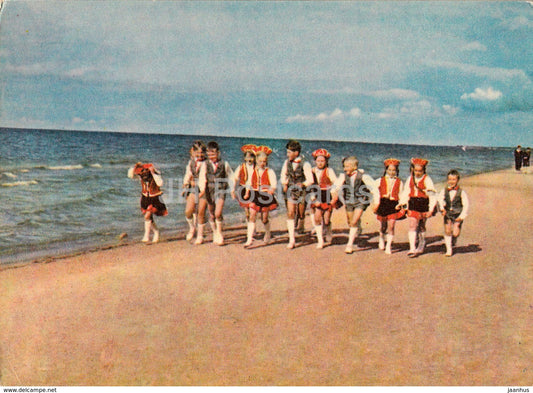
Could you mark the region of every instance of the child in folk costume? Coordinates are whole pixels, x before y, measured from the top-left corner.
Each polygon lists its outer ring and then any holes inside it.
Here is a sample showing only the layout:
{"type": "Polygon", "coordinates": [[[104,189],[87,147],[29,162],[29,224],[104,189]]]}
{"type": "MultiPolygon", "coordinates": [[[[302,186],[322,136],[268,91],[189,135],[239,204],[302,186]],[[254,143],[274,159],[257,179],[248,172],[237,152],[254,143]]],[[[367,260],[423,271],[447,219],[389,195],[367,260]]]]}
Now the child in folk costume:
{"type": "Polygon", "coordinates": [[[145,164],[138,162],[133,167],[128,170],[128,177],[131,178],[138,176],[141,182],[141,197],[140,204],[142,213],[144,217],[144,236],[141,242],[149,242],[150,232],[153,231],[152,243],[157,243],[159,240],[159,231],[154,219],[153,215],[161,216],[165,216],[169,213],[161,197],[163,193],[160,188],[163,182],[160,172],[150,163],[145,164]]]}
{"type": "Polygon", "coordinates": [[[302,159],[301,155],[301,146],[298,141],[292,140],[286,144],[287,154],[287,159],[284,163],[281,172],[280,179],[287,204],[287,225],[289,237],[289,242],[286,248],[293,249],[295,246],[295,237],[296,223],[300,233],[304,231],[304,226],[306,203],[306,188],[313,183],[312,169],[310,164],[302,159]]]}
{"type": "Polygon", "coordinates": [[[346,158],[342,160],[344,173],[339,175],[332,191],[333,200],[332,203],[336,203],[339,198],[344,203],[347,217],[347,221],[349,228],[349,237],[345,252],[349,254],[353,253],[353,243],[360,233],[360,220],[363,213],[372,202],[374,193],[374,185],[375,181],[361,169],[358,168],[358,159],[354,156],[346,158]]]}
{"type": "Polygon", "coordinates": [[[411,158],[411,174],[406,181],[403,191],[400,196],[400,205],[408,208],[407,218],[409,226],[409,230],[408,235],[410,248],[408,254],[409,257],[415,257],[423,252],[425,247],[426,223],[427,218],[431,217],[436,203],[436,191],[432,179],[426,174],[427,160],[420,158],[411,158]]]}
{"type": "Polygon", "coordinates": [[[391,248],[394,236],[394,229],[396,220],[404,218],[405,210],[401,209],[399,203],[400,195],[403,190],[403,186],[402,181],[398,178],[400,161],[396,159],[391,158],[384,160],[385,171],[382,177],[376,181],[375,189],[378,193],[376,198],[379,202],[379,205],[375,207],[374,211],[377,215],[377,218],[381,223],[379,238],[379,249],[384,250],[386,254],[392,254],[391,248]],[[386,245],[385,242],[385,235],[386,237],[386,245]]]}
{"type": "Polygon", "coordinates": [[[312,168],[314,184],[308,188],[313,192],[311,199],[311,207],[313,211],[315,232],[317,237],[317,249],[322,249],[324,246],[324,228],[327,243],[331,243],[332,239],[331,224],[331,216],[334,206],[332,203],[331,189],[337,178],[333,169],[329,167],[328,163],[331,156],[329,152],[325,149],[317,149],[311,154],[315,159],[316,166],[312,168]]]}
{"type": "Polygon", "coordinates": [[[233,173],[233,180],[234,188],[231,193],[233,199],[237,199],[238,203],[245,211],[246,222],[248,225],[250,216],[251,181],[256,165],[256,152],[257,146],[252,144],[242,145],[241,150],[243,153],[243,163],[238,166],[233,173]]]}
{"type": "Polygon", "coordinates": [[[258,146],[256,149],[256,167],[251,178],[251,201],[249,205],[250,216],[247,226],[247,240],[244,247],[250,246],[253,241],[253,237],[256,225],[256,218],[259,213],[266,231],[263,240],[266,244],[270,241],[271,235],[269,217],[269,212],[278,208],[278,203],[275,196],[277,181],[275,173],[272,169],[268,168],[268,156],[273,152],[268,146],[258,146]]]}
{"type": "Polygon", "coordinates": [[[185,175],[183,181],[183,194],[186,199],[185,214],[186,220],[189,226],[189,230],[186,236],[186,240],[189,241],[194,237],[196,229],[198,194],[198,179],[200,171],[205,164],[206,146],[202,141],[195,141],[190,150],[190,155],[191,157],[187,165],[185,175]]]}
{"type": "Polygon", "coordinates": [[[457,170],[450,170],[447,175],[447,187],[441,191],[437,197],[442,215],[444,216],[444,223],[445,235],[444,237],[446,249],[446,256],[450,258],[453,254],[453,247],[460,234],[462,225],[468,214],[469,206],[469,200],[467,194],[459,185],[460,175],[457,170]]]}
{"type": "Polygon", "coordinates": [[[199,199],[200,197],[198,212],[198,229],[197,238],[194,244],[202,244],[205,225],[205,216],[206,206],[209,213],[210,219],[210,223],[213,233],[213,242],[217,245],[223,245],[224,241],[222,233],[223,217],[223,210],[227,191],[233,189],[233,173],[231,168],[227,161],[221,159],[219,146],[217,142],[209,142],[207,145],[207,159],[199,174],[199,199]]]}

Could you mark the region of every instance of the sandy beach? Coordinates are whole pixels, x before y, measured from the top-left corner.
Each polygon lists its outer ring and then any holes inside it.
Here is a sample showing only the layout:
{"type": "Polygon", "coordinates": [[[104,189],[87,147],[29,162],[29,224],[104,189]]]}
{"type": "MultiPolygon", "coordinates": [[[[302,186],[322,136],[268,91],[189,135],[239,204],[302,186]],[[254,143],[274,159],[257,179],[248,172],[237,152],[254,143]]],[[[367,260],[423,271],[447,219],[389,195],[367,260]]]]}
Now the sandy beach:
{"type": "Polygon", "coordinates": [[[245,228],[228,228],[223,248],[210,243],[195,247],[179,237],[148,246],[140,243],[15,267],[3,267],[0,273],[2,292],[0,300],[0,383],[4,385],[323,385],[368,385],[391,386],[416,385],[490,385],[504,386],[533,385],[533,246],[532,235],[533,176],[506,170],[461,179],[473,205],[452,259],[444,257],[442,217],[429,219],[426,253],[414,259],[408,258],[407,221],[398,222],[393,254],[389,256],[377,248],[378,222],[369,210],[363,217],[363,240],[359,249],[349,256],[343,252],[347,234],[343,211],[334,212],[334,244],[316,251],[313,237],[301,235],[299,248],[286,250],[285,216],[281,213],[273,223],[275,241],[266,247],[258,239],[251,250],[244,249],[245,228]]]}

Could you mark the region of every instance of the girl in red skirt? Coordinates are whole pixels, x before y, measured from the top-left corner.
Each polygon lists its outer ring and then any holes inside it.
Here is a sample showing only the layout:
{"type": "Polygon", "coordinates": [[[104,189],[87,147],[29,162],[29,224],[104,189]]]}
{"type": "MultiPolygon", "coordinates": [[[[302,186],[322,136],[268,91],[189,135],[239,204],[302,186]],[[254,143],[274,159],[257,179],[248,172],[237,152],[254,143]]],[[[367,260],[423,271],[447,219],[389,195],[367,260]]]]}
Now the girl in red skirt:
{"type": "Polygon", "coordinates": [[[399,203],[400,195],[403,190],[403,186],[402,181],[398,178],[400,161],[393,158],[389,158],[384,161],[385,171],[382,177],[376,181],[375,189],[379,192],[379,205],[374,208],[374,212],[377,214],[377,218],[381,223],[379,238],[379,249],[384,250],[386,254],[392,254],[391,248],[394,236],[395,221],[403,218],[405,214],[405,210],[401,209],[399,203]]]}
{"type": "Polygon", "coordinates": [[[249,247],[253,241],[253,237],[256,225],[256,217],[260,213],[265,230],[263,241],[269,243],[271,236],[269,217],[269,212],[278,208],[278,203],[275,196],[277,181],[276,175],[274,171],[268,167],[268,156],[273,152],[268,146],[259,146],[255,148],[256,156],[256,166],[251,178],[251,192],[249,208],[250,217],[247,226],[247,241],[244,247],[249,247]]]}
{"type": "Polygon", "coordinates": [[[159,231],[154,219],[153,215],[161,216],[165,216],[169,213],[162,199],[163,193],[160,188],[163,182],[160,172],[150,163],[145,164],[138,162],[133,167],[128,170],[128,177],[131,178],[138,176],[141,182],[141,199],[140,201],[141,209],[144,219],[144,226],[145,230],[142,242],[149,243],[150,232],[153,231],[152,243],[157,243],[159,240],[159,231]]]}
{"type": "Polygon", "coordinates": [[[406,181],[405,186],[400,198],[400,204],[403,206],[407,205],[409,230],[408,234],[410,247],[408,254],[409,257],[415,257],[423,253],[425,246],[426,222],[427,218],[431,217],[436,204],[436,191],[432,179],[426,174],[427,160],[420,158],[411,158],[411,174],[406,181]]]}
{"type": "Polygon", "coordinates": [[[323,236],[325,228],[326,243],[331,243],[332,239],[331,224],[331,215],[334,207],[332,203],[331,189],[337,178],[333,169],[328,167],[330,154],[326,149],[317,149],[312,153],[316,166],[312,168],[313,177],[314,183],[307,189],[311,191],[311,206],[314,218],[314,227],[317,239],[317,249],[322,249],[324,246],[324,240],[323,236]]]}

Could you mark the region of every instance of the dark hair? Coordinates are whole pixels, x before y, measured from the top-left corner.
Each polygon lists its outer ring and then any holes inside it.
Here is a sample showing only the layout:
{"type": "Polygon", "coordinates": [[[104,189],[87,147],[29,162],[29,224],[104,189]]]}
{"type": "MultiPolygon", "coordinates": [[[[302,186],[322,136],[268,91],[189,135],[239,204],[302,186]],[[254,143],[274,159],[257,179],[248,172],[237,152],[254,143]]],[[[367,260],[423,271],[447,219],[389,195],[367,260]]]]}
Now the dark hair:
{"type": "Polygon", "coordinates": [[[219,150],[219,146],[217,142],[213,141],[210,141],[207,145],[207,149],[213,150],[217,150],[217,151],[219,150]]]}
{"type": "Polygon", "coordinates": [[[399,176],[399,164],[397,165],[389,164],[385,169],[383,175],[384,177],[387,173],[387,170],[389,166],[394,166],[396,169],[396,173],[397,171],[396,175],[399,176]]]}
{"type": "Polygon", "coordinates": [[[456,176],[459,181],[460,177],[460,173],[455,169],[450,170],[447,174],[447,177],[451,175],[454,176],[456,176]]]}
{"type": "Polygon", "coordinates": [[[294,140],[291,140],[287,143],[286,148],[287,149],[293,151],[301,152],[301,145],[298,141],[294,140]]]}
{"type": "Polygon", "coordinates": [[[192,149],[196,151],[198,150],[202,150],[201,151],[205,152],[206,148],[206,147],[203,141],[198,140],[192,143],[192,149]]]}
{"type": "MultiPolygon", "coordinates": [[[[410,166],[410,173],[413,174],[414,170],[415,164],[411,163],[410,166]]],[[[420,165],[418,166],[422,166],[423,169],[423,173],[426,174],[427,174],[426,166],[424,165],[420,165]]]]}

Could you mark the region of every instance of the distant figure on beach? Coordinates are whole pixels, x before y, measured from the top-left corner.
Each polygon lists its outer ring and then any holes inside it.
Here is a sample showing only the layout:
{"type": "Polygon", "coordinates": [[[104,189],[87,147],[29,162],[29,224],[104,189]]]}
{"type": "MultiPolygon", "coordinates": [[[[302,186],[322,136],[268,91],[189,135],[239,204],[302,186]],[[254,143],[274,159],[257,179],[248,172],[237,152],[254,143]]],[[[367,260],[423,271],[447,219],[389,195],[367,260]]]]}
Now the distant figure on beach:
{"type": "Polygon", "coordinates": [[[221,159],[221,153],[217,142],[212,141],[207,144],[207,159],[199,174],[199,193],[198,222],[198,230],[195,244],[199,245],[203,243],[204,230],[205,226],[205,218],[206,206],[209,213],[209,221],[213,234],[213,242],[217,245],[224,245],[224,240],[222,232],[223,222],[223,210],[227,193],[234,188],[233,183],[233,172],[228,162],[221,159]]]}
{"type": "Polygon", "coordinates": [[[530,147],[527,147],[525,151],[523,153],[523,167],[528,168],[530,167],[530,161],[531,151],[530,147]]]}
{"type": "Polygon", "coordinates": [[[203,166],[205,166],[206,150],[205,144],[201,141],[195,141],[190,149],[190,159],[187,165],[185,175],[183,181],[183,194],[186,199],[185,214],[186,220],[189,226],[189,230],[186,236],[186,241],[191,241],[196,233],[197,219],[198,195],[198,180],[200,172],[203,166]]]}
{"type": "Polygon", "coordinates": [[[236,199],[245,212],[246,223],[248,227],[250,218],[251,184],[252,176],[255,170],[256,164],[256,152],[257,146],[252,144],[242,145],[241,150],[243,153],[243,163],[238,166],[233,173],[234,178],[233,180],[234,188],[231,193],[233,199],[236,199]]]}
{"type": "Polygon", "coordinates": [[[317,240],[317,249],[322,249],[324,246],[324,231],[325,233],[325,239],[328,244],[332,242],[332,238],[331,217],[334,206],[332,202],[331,190],[337,179],[337,177],[333,169],[329,167],[329,161],[331,154],[325,149],[321,148],[314,151],[312,155],[315,160],[315,165],[312,169],[313,179],[313,183],[308,190],[311,194],[310,203],[314,219],[313,222],[317,240]]]}
{"type": "Polygon", "coordinates": [[[377,219],[381,224],[379,238],[379,249],[384,250],[386,254],[392,254],[391,248],[394,237],[395,221],[405,217],[405,211],[399,204],[400,195],[403,190],[403,184],[400,178],[398,177],[400,161],[393,158],[389,158],[384,161],[385,170],[383,176],[376,181],[375,188],[378,192],[376,198],[379,202],[374,211],[377,215],[377,219]]]}
{"type": "Polygon", "coordinates": [[[137,175],[141,183],[141,198],[140,203],[141,209],[144,219],[144,235],[141,241],[146,243],[150,241],[150,233],[153,231],[152,243],[157,243],[159,240],[159,230],[154,220],[154,215],[161,216],[165,216],[169,214],[162,198],[163,193],[160,188],[163,184],[163,182],[160,171],[156,169],[152,163],[145,164],[138,162],[128,170],[128,177],[133,179],[137,175]]]}
{"type": "Polygon", "coordinates": [[[409,230],[408,235],[410,248],[407,255],[412,258],[423,253],[426,241],[426,219],[432,216],[436,203],[436,191],[432,179],[427,175],[426,170],[428,164],[427,160],[420,158],[412,158],[410,169],[411,174],[406,181],[404,189],[400,196],[400,205],[408,208],[408,220],[409,230]]]}
{"type": "Polygon", "coordinates": [[[361,169],[358,168],[359,162],[355,156],[346,157],[342,161],[344,172],[338,176],[333,188],[332,193],[333,199],[332,203],[336,204],[339,198],[345,206],[346,216],[349,229],[349,235],[348,242],[345,249],[345,253],[350,254],[354,251],[353,246],[356,238],[360,235],[361,229],[360,220],[363,213],[372,202],[374,191],[374,187],[375,181],[361,169]]]}
{"type": "Polygon", "coordinates": [[[287,159],[284,163],[281,172],[280,179],[286,200],[287,208],[287,226],[289,237],[288,249],[293,249],[295,246],[295,230],[297,229],[300,234],[304,232],[304,225],[306,205],[306,189],[313,183],[312,166],[301,157],[301,144],[295,140],[291,140],[286,144],[287,154],[287,159]]]}
{"type": "Polygon", "coordinates": [[[457,170],[450,170],[447,175],[447,187],[442,190],[437,197],[441,212],[444,217],[444,225],[445,235],[444,237],[446,249],[446,256],[450,258],[453,254],[453,248],[456,244],[457,238],[459,237],[464,220],[467,216],[469,208],[469,200],[467,194],[459,185],[460,175],[457,170]]]}
{"type": "Polygon", "coordinates": [[[247,240],[244,247],[252,246],[253,238],[256,227],[256,218],[259,213],[265,229],[263,241],[266,245],[270,242],[271,236],[271,231],[269,217],[269,212],[278,208],[278,203],[275,195],[277,183],[277,178],[275,173],[272,169],[268,168],[268,156],[273,152],[268,146],[258,146],[255,148],[256,158],[256,166],[251,177],[251,194],[249,208],[250,217],[247,226],[247,240]]]}
{"type": "Polygon", "coordinates": [[[518,145],[516,149],[514,151],[515,167],[516,171],[520,171],[523,163],[523,152],[520,145],[518,145]]]}

